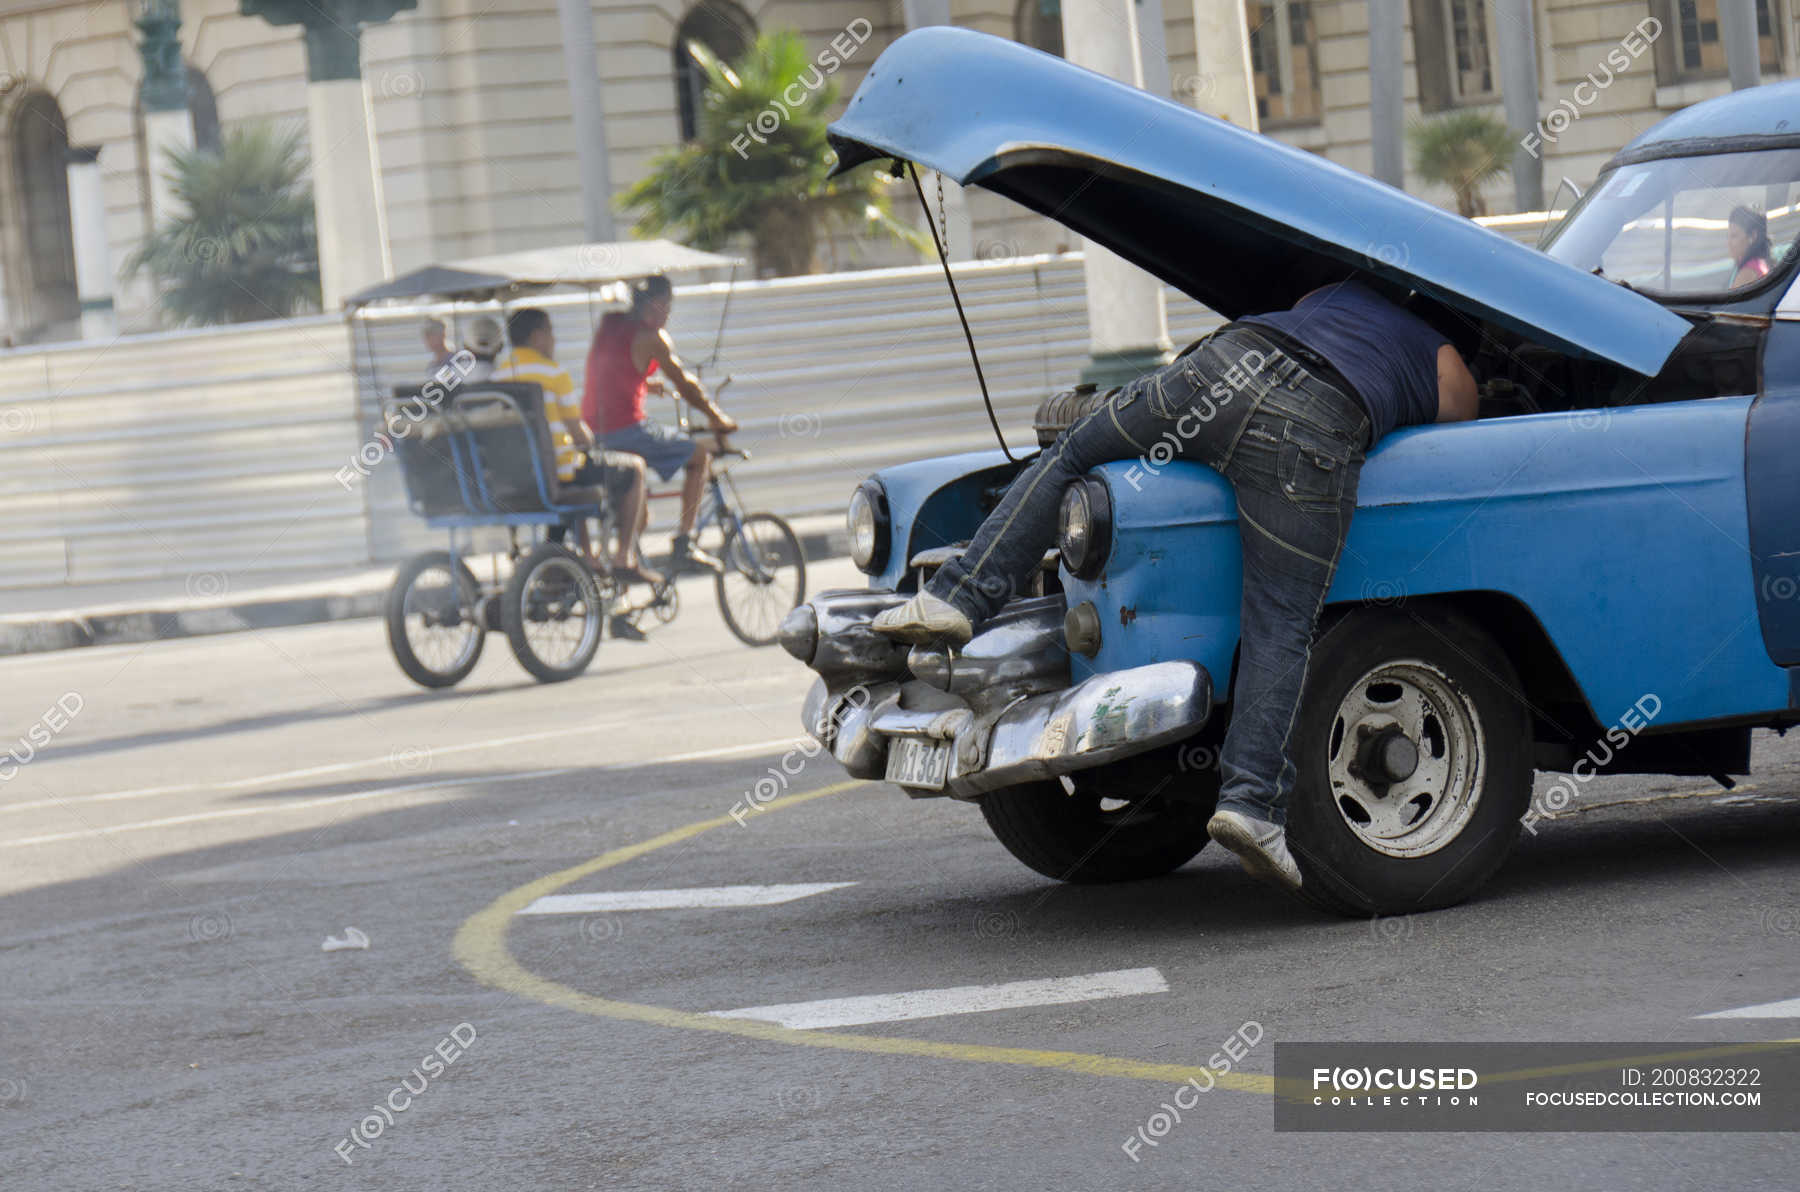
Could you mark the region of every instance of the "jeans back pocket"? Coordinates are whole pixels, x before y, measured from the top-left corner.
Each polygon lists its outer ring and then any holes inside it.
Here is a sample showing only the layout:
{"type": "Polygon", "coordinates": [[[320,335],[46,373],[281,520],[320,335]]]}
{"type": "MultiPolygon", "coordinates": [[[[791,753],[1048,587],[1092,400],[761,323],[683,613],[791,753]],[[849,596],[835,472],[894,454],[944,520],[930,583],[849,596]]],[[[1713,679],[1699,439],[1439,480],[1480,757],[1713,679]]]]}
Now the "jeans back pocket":
{"type": "Polygon", "coordinates": [[[1341,438],[1290,420],[1284,428],[1278,463],[1278,479],[1284,493],[1297,507],[1310,510],[1335,509],[1341,501],[1353,448],[1341,438]]]}

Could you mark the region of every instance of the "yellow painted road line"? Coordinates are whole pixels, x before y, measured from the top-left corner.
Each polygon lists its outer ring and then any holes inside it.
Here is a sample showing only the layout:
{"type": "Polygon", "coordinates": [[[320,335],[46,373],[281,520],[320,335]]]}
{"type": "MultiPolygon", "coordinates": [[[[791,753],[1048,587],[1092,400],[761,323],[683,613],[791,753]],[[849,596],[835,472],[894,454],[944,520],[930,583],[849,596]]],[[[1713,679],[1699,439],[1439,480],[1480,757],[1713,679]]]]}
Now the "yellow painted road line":
{"type": "MultiPolygon", "coordinates": [[[[666,1027],[733,1035],[775,1043],[832,1050],[1053,1069],[1093,1076],[1180,1084],[1192,1079],[1238,1091],[1273,1095],[1278,1091],[1273,1076],[1235,1071],[1220,1075],[1201,1064],[1160,1063],[1094,1054],[795,1029],[769,1023],[614,1000],[588,994],[537,975],[518,963],[507,946],[507,930],[520,910],[584,878],[739,821],[726,815],[685,825],[639,843],[619,848],[510,890],[466,920],[457,931],[453,947],[456,960],[482,984],[531,1000],[593,1016],[666,1027]]],[[[1720,1058],[1790,1047],[1800,1039],[1689,1046],[1677,1043],[1661,1055],[1579,1062],[1562,1066],[1483,1075],[1484,1082],[1495,1082],[1610,1069],[1620,1064],[1720,1058]]],[[[784,796],[761,805],[761,812],[781,810],[870,784],[850,780],[808,792],[784,796]]],[[[1302,1096],[1301,1082],[1284,1082],[1283,1096],[1302,1096]]]]}
{"type": "MultiPolygon", "coordinates": [[[[459,963],[483,984],[530,1000],[599,1017],[744,1037],[768,1042],[841,1051],[1012,1065],[1074,1072],[1088,1075],[1178,1084],[1195,1078],[1239,1091],[1272,1093],[1271,1076],[1233,1072],[1220,1075],[1199,1064],[1159,1063],[1093,1054],[794,1029],[774,1024],[613,1000],[588,994],[537,975],[521,965],[507,948],[507,931],[519,910],[584,878],[738,821],[726,815],[682,826],[639,843],[616,849],[509,891],[462,923],[454,939],[454,953],[459,963]]],[[[851,781],[772,800],[757,813],[776,811],[869,784],[851,781]]]]}

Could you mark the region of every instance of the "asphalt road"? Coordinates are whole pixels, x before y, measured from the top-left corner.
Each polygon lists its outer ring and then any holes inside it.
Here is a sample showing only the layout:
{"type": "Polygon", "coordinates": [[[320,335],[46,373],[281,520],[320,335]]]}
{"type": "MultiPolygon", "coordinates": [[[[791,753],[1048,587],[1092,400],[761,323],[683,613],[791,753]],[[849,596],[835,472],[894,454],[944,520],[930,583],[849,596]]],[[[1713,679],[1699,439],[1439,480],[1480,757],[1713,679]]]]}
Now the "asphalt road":
{"type": "MultiPolygon", "coordinates": [[[[0,787],[0,1185],[12,1189],[1140,1188],[1792,1189],[1799,1151],[1793,1134],[1274,1134],[1266,1081],[1276,1040],[1735,1041],[1800,1035],[1793,1019],[1699,1019],[1712,1011],[1799,997],[1800,750],[1771,736],[1757,740],[1755,779],[1728,794],[1691,779],[1602,779],[1522,849],[1476,902],[1442,913],[1370,922],[1334,920],[1254,885],[1213,848],[1167,879],[1107,888],[1057,887],[1004,854],[971,806],[909,799],[795,752],[804,669],[728,638],[703,587],[689,587],[682,619],[644,644],[608,642],[586,677],[554,688],[530,683],[497,636],[471,680],[451,693],[422,693],[400,676],[373,621],[0,661],[1,752],[46,740],[0,787]],[[1146,971],[1160,988],[1081,1000],[837,1026],[766,1027],[714,1011],[1146,971]],[[1131,1158],[1123,1144],[1170,1100],[1181,1079],[1249,1022],[1260,1037],[1235,1073],[1131,1158]],[[518,914],[542,897],[708,889],[674,899],[743,900],[719,887],[813,886],[780,902],[518,914]],[[353,926],[368,948],[321,950],[353,926]]],[[[840,563],[814,568],[814,589],[853,578],[840,563]]]]}

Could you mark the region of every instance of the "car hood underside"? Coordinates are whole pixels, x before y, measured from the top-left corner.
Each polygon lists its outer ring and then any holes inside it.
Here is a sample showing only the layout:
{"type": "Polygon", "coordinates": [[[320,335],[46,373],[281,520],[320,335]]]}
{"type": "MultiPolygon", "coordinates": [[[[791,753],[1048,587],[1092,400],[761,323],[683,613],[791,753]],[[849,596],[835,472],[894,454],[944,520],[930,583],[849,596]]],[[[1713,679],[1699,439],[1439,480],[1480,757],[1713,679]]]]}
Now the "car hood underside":
{"type": "Polygon", "coordinates": [[[873,159],[900,158],[1000,193],[1100,244],[1229,318],[1288,307],[1318,285],[1358,273],[1396,295],[1415,290],[1439,307],[1429,313],[1460,343],[1443,321],[1492,322],[1536,342],[1653,376],[1689,329],[1689,322],[1643,297],[1332,162],[1008,40],[936,25],[905,34],[882,54],[829,134],[841,171],[873,159]]]}

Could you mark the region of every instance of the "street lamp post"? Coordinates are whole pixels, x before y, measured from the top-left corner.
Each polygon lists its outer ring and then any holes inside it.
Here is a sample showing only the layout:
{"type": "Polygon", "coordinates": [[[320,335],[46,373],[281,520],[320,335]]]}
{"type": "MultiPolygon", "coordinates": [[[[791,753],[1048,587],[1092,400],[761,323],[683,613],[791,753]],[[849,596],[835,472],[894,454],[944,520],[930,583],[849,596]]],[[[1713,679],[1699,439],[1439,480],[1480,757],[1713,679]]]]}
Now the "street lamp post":
{"type": "Polygon", "coordinates": [[[179,39],[181,20],[179,0],[140,0],[135,23],[142,36],[139,45],[143,69],[140,93],[145,133],[152,224],[159,225],[175,214],[175,203],[167,168],[170,153],[191,151],[195,142],[190,110],[188,80],[179,39]]]}

